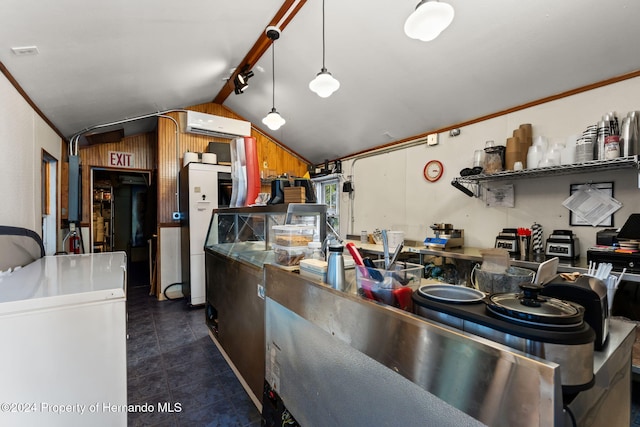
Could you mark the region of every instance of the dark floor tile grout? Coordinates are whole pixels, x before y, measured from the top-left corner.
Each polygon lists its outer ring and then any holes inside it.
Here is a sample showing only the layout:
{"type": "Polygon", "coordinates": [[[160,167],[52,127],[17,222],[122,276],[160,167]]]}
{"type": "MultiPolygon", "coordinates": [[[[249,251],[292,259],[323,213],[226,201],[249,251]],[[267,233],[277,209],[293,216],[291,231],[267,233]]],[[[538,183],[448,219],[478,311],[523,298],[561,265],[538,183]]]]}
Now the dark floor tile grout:
{"type": "Polygon", "coordinates": [[[189,308],[185,301],[160,301],[149,295],[149,287],[136,286],[128,289],[127,310],[128,314],[127,327],[129,338],[127,345],[127,363],[129,404],[137,403],[153,405],[156,410],[152,413],[139,413],[129,414],[128,426],[181,426],[206,425],[219,426],[256,427],[260,425],[260,415],[235,376],[228,374],[230,368],[209,336],[202,308],[189,308]],[[157,411],[158,404],[181,409],[175,412],[157,411]]]}

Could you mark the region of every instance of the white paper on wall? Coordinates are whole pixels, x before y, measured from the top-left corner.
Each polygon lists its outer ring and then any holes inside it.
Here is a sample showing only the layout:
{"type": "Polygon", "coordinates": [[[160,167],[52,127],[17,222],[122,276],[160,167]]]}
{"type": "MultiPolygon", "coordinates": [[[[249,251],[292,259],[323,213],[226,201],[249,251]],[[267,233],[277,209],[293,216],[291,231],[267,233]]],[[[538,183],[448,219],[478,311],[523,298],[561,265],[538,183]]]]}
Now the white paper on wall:
{"type": "Polygon", "coordinates": [[[605,192],[590,185],[585,185],[565,200],[562,204],[576,215],[593,226],[596,226],[622,207],[622,203],[618,201],[605,192]]]}

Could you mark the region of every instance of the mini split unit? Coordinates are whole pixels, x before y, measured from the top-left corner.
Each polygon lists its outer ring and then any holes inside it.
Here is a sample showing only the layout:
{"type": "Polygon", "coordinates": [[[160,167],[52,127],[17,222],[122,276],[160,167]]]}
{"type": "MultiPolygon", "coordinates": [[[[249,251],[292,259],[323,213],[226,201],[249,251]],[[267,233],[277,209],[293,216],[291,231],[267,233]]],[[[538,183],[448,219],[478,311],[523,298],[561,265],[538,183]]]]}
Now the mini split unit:
{"type": "Polygon", "coordinates": [[[213,115],[192,111],[186,111],[186,120],[184,123],[184,132],[222,138],[231,139],[241,136],[251,136],[251,126],[250,122],[239,120],[213,115]]]}

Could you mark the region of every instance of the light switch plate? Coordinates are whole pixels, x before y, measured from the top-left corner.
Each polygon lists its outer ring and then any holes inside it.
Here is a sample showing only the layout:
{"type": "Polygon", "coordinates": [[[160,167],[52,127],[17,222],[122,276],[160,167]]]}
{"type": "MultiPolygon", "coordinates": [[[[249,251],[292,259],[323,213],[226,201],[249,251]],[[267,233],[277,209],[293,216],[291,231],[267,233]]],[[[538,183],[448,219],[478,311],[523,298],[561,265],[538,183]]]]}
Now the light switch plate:
{"type": "Polygon", "coordinates": [[[438,143],[438,135],[439,134],[435,133],[427,136],[427,145],[432,146],[437,145],[438,143]]]}

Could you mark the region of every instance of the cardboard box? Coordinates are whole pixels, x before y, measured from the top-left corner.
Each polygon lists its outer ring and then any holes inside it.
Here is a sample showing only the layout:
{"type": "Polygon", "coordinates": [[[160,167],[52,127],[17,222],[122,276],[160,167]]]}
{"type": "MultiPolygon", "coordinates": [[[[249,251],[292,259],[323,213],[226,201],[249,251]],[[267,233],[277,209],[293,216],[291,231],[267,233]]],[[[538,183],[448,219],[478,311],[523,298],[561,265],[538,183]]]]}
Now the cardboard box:
{"type": "Polygon", "coordinates": [[[305,203],[306,198],[305,187],[284,187],[284,203],[305,203]]]}

